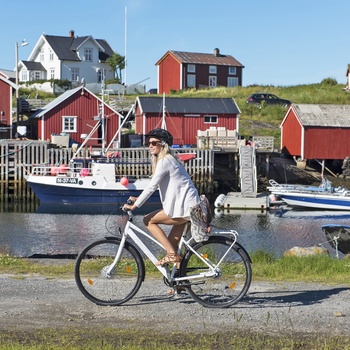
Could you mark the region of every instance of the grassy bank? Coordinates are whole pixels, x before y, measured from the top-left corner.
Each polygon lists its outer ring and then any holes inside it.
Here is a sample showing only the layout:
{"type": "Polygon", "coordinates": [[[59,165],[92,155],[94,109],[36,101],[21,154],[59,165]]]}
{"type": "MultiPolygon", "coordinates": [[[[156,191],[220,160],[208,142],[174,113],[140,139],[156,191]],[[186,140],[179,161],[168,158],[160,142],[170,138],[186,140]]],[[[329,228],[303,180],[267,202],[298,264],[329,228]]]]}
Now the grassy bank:
{"type": "Polygon", "coordinates": [[[93,330],[75,329],[61,331],[46,329],[34,332],[33,334],[19,333],[15,335],[11,332],[0,334],[0,349],[22,350],[27,349],[37,350],[58,349],[82,349],[86,350],[99,349],[110,350],[114,349],[127,350],[175,350],[179,349],[196,350],[205,350],[209,349],[222,350],[230,349],[245,350],[278,349],[331,350],[350,349],[350,337],[323,337],[315,336],[303,337],[297,334],[274,336],[261,333],[247,333],[226,331],[212,334],[191,334],[177,333],[159,334],[155,332],[146,331],[109,329],[102,328],[93,330]]]}
{"type": "MultiPolygon", "coordinates": [[[[296,257],[290,256],[282,257],[277,259],[262,251],[258,251],[251,254],[253,270],[253,281],[274,281],[303,282],[312,282],[332,284],[350,284],[348,277],[350,265],[350,260],[345,258],[341,259],[332,258],[325,255],[320,255],[305,257],[296,257]]],[[[4,273],[18,275],[43,275],[49,277],[72,278],[74,269],[74,260],[49,259],[39,259],[35,260],[24,258],[18,258],[5,255],[0,255],[0,273],[4,273]]],[[[160,277],[158,270],[149,261],[145,261],[147,273],[147,276],[154,277],[160,277]]]]}

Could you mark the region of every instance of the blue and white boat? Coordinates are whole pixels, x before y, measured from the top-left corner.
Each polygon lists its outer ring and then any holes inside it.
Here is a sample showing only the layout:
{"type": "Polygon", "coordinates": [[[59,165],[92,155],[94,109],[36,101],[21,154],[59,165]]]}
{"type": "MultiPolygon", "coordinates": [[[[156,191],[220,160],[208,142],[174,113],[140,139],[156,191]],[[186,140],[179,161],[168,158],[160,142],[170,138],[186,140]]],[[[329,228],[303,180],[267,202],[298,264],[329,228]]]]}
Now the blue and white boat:
{"type": "MultiPolygon", "coordinates": [[[[75,159],[69,166],[63,165],[57,166],[35,166],[27,178],[27,182],[41,203],[78,204],[92,204],[96,205],[103,204],[108,204],[123,205],[130,196],[137,197],[149,183],[151,180],[149,176],[139,177],[124,176],[116,174],[116,168],[117,164],[114,162],[106,162],[90,161],[88,166],[83,167],[84,162],[79,162],[79,159],[75,159]]],[[[158,190],[148,200],[149,204],[159,204],[160,200],[158,190]]]]}
{"type": "Polygon", "coordinates": [[[270,180],[270,186],[268,188],[272,195],[281,200],[286,204],[292,207],[297,207],[330,210],[345,210],[350,211],[350,192],[348,189],[341,187],[334,188],[327,179],[323,179],[320,186],[305,186],[301,185],[279,184],[275,180],[270,180]]]}

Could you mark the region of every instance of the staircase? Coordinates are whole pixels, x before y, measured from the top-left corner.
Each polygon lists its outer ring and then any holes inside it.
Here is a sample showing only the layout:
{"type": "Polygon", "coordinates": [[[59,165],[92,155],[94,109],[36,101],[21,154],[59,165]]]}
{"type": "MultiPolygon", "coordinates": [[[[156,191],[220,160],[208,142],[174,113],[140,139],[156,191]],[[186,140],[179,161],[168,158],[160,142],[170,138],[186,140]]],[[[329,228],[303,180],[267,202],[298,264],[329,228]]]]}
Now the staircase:
{"type": "Polygon", "coordinates": [[[257,179],[256,166],[255,151],[255,147],[251,146],[240,146],[239,150],[240,170],[241,193],[243,197],[257,197],[257,179]]]}

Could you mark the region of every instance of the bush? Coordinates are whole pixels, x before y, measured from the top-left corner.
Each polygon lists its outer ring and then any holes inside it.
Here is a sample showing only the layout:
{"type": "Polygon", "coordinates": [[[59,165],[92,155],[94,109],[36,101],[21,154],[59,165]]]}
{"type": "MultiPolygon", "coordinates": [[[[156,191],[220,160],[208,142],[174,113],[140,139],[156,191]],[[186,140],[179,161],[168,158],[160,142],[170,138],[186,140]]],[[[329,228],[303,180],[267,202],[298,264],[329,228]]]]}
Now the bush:
{"type": "Polygon", "coordinates": [[[332,78],[328,77],[330,78],[326,78],[321,81],[321,85],[329,85],[333,86],[338,84],[336,79],[332,78]]]}

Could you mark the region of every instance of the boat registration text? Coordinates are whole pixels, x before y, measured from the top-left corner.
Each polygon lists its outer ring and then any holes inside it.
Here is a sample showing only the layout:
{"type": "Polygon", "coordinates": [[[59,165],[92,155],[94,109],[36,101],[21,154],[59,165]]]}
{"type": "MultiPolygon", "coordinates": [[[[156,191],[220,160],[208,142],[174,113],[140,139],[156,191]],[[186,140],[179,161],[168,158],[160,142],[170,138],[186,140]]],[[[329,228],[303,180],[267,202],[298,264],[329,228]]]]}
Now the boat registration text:
{"type": "Polygon", "coordinates": [[[78,184],[78,179],[76,178],[57,178],[56,181],[56,183],[73,184],[78,184]]]}

